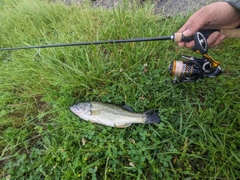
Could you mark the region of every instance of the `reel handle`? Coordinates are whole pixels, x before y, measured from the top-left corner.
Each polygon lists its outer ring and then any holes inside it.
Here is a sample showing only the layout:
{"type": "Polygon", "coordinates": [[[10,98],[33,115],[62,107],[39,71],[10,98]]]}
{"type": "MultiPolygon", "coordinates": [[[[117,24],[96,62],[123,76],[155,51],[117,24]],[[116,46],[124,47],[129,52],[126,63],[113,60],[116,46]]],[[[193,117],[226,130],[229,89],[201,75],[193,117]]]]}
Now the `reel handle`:
{"type": "Polygon", "coordinates": [[[193,35],[193,39],[195,44],[193,48],[191,49],[194,51],[198,51],[198,53],[203,54],[201,55],[206,54],[207,54],[208,48],[207,40],[206,39],[202,33],[198,32],[197,32],[193,35]]]}

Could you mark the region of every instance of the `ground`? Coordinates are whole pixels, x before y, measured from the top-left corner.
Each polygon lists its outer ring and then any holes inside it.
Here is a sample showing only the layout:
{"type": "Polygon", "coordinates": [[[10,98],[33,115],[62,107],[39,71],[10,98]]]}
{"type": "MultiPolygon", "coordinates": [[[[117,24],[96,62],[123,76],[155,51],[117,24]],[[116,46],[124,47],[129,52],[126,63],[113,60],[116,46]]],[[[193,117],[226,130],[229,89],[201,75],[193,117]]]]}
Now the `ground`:
{"type": "MultiPolygon", "coordinates": [[[[183,0],[179,1],[173,0],[151,0],[153,4],[155,4],[155,11],[158,13],[163,12],[168,16],[179,13],[182,13],[190,11],[194,11],[198,9],[203,6],[213,2],[215,2],[218,0],[183,0]]],[[[116,6],[122,2],[124,0],[91,0],[94,7],[95,6],[101,6],[109,8],[116,6]]],[[[63,0],[65,3],[70,4],[78,4],[83,2],[85,0],[63,0]]],[[[138,1],[142,4],[146,2],[149,2],[150,0],[140,0],[138,1]]]]}

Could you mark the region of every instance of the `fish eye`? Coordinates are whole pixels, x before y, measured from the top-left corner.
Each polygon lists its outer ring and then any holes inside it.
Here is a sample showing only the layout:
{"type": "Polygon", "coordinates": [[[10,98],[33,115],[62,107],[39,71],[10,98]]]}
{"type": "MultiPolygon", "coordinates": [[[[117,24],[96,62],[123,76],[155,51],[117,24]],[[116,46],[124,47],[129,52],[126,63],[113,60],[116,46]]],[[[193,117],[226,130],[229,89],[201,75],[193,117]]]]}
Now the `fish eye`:
{"type": "Polygon", "coordinates": [[[78,111],[82,111],[84,109],[82,108],[78,105],[74,105],[73,107],[78,111]]]}

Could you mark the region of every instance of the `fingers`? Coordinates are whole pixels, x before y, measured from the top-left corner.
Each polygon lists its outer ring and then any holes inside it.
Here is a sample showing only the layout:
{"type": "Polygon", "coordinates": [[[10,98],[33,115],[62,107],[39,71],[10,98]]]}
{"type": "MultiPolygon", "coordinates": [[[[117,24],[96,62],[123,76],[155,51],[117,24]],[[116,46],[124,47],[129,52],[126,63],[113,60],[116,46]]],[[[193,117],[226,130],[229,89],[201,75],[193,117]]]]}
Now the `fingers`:
{"type": "Polygon", "coordinates": [[[224,34],[220,34],[222,33],[215,31],[217,32],[212,33],[208,38],[207,40],[208,44],[209,47],[213,47],[218,45],[224,40],[225,36],[224,34]]]}
{"type": "MultiPolygon", "coordinates": [[[[225,35],[217,31],[215,32],[214,32],[209,36],[207,40],[208,46],[210,48],[218,45],[224,40],[225,36],[225,35]]],[[[190,41],[192,42],[181,42],[177,44],[181,47],[185,47],[190,48],[194,47],[195,43],[194,45],[194,41],[190,41]]]]}
{"type": "MultiPolygon", "coordinates": [[[[188,37],[191,36],[200,29],[208,24],[211,20],[208,18],[207,17],[208,13],[206,11],[206,7],[204,7],[202,8],[191,16],[184,25],[180,28],[178,32],[182,32],[184,36],[188,37]],[[199,18],[200,17],[202,18],[199,18]]],[[[194,46],[194,42],[192,41],[190,42],[181,42],[177,44],[181,47],[193,48],[192,47],[194,46]]]]}
{"type": "Polygon", "coordinates": [[[194,41],[190,41],[192,42],[181,42],[177,44],[181,47],[183,47],[192,48],[195,44],[194,45],[194,41]]]}
{"type": "Polygon", "coordinates": [[[209,22],[209,18],[206,17],[208,13],[206,13],[206,9],[207,8],[203,7],[191,16],[184,25],[180,28],[178,32],[182,32],[184,36],[187,36],[185,37],[191,36],[201,28],[208,24],[209,22]]]}

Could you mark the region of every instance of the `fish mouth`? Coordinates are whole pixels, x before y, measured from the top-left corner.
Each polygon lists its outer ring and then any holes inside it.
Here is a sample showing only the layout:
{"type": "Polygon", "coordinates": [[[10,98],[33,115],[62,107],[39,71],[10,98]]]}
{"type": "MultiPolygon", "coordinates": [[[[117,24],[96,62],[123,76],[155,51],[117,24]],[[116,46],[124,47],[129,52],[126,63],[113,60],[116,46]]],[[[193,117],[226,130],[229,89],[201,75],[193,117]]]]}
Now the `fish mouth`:
{"type": "Polygon", "coordinates": [[[81,116],[89,110],[84,110],[81,108],[76,104],[72,106],[71,105],[70,109],[73,113],[79,115],[77,116],[81,116]]]}

